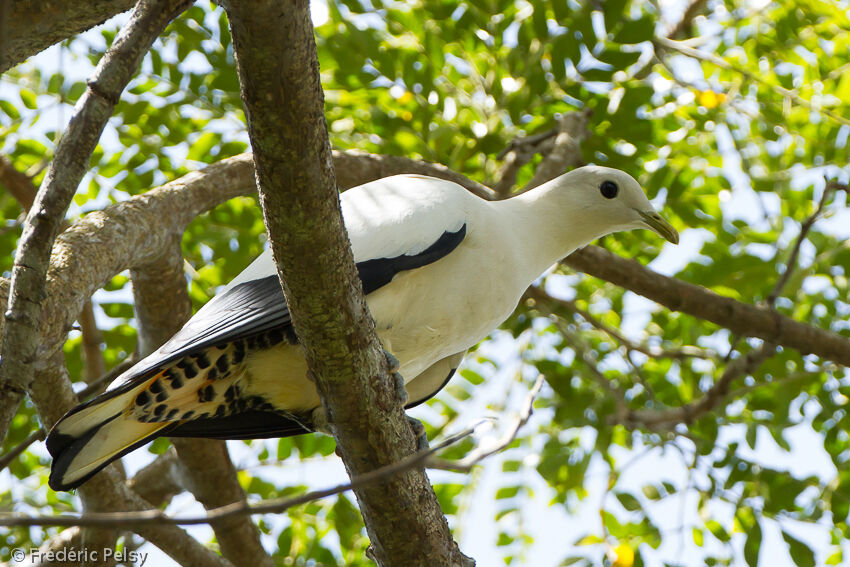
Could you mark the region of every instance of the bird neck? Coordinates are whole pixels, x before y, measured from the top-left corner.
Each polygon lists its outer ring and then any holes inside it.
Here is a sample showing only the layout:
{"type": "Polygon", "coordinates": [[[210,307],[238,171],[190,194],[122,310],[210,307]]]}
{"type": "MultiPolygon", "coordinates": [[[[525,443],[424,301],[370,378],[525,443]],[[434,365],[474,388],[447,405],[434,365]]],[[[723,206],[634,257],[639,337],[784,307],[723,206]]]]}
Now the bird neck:
{"type": "Polygon", "coordinates": [[[575,198],[576,193],[571,193],[568,189],[550,182],[515,197],[499,202],[509,216],[511,238],[516,239],[521,255],[519,259],[524,271],[535,278],[552,265],[579,248],[586,245],[606,233],[603,227],[595,220],[595,216],[575,198]]]}

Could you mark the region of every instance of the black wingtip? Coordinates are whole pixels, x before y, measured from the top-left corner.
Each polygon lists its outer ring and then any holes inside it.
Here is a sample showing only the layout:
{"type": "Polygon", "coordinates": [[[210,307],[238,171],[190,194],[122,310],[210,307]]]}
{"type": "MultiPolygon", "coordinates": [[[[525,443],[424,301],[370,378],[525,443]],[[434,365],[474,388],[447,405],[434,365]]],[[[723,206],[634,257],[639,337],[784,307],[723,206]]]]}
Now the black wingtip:
{"type": "MultiPolygon", "coordinates": [[[[107,461],[82,477],[66,483],[63,479],[73,459],[93,437],[102,426],[118,416],[118,414],[97,427],[90,430],[85,434],[64,445],[58,454],[50,453],[54,458],[48,481],[49,487],[55,491],[68,491],[79,487],[107,466],[132,451],[146,444],[156,438],[168,434],[178,423],[167,426],[140,440],[126,447],[107,461]]],[[[62,436],[63,442],[70,436],[62,436]]]]}
{"type": "Polygon", "coordinates": [[[47,448],[53,458],[48,484],[53,491],[66,491],[76,488],[104,467],[100,467],[85,477],[71,482],[64,482],[63,479],[74,457],[91,439],[95,435],[99,428],[94,428],[81,437],[75,437],[57,433],[54,427],[46,441],[47,448]]]}

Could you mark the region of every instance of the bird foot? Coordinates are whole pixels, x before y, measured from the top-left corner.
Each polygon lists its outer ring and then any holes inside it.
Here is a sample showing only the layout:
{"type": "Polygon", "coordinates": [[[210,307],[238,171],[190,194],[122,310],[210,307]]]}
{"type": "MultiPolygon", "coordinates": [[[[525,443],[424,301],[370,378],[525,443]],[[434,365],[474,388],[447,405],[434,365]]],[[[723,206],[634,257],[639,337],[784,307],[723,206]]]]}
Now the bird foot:
{"type": "Polygon", "coordinates": [[[393,354],[388,351],[384,349],[383,351],[388,367],[388,373],[397,373],[400,367],[400,364],[398,360],[393,354]]]}
{"type": "Polygon", "coordinates": [[[408,398],[404,378],[398,371],[400,367],[399,361],[388,351],[384,350],[384,354],[387,362],[388,372],[393,380],[393,384],[396,396],[401,405],[405,405],[408,398]]]}
{"type": "Polygon", "coordinates": [[[426,451],[429,449],[429,443],[424,425],[419,420],[406,414],[406,418],[416,439],[416,448],[417,452],[426,451]]]}

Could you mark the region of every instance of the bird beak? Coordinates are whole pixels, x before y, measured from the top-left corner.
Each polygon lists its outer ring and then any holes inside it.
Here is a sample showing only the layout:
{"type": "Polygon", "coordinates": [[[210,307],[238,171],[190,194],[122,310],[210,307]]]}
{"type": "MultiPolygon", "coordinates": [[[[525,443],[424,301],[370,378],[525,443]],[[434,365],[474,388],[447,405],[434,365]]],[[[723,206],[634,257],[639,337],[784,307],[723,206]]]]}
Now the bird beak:
{"type": "Polygon", "coordinates": [[[675,228],[658,213],[652,209],[648,211],[638,211],[647,227],[668,241],[674,244],[678,244],[679,240],[679,235],[675,228]]]}

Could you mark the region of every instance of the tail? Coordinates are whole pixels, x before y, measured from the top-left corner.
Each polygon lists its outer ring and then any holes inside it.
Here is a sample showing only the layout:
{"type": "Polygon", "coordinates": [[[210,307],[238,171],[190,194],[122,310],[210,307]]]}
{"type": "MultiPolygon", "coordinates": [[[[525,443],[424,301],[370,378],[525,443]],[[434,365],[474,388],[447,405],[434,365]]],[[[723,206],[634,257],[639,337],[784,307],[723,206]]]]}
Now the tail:
{"type": "Polygon", "coordinates": [[[76,488],[113,461],[151,440],[164,434],[169,427],[177,424],[166,422],[147,423],[138,421],[130,411],[134,398],[144,386],[116,395],[109,392],[73,409],[54,425],[46,440],[46,446],[54,460],[49,479],[49,486],[56,491],[76,488]]]}

